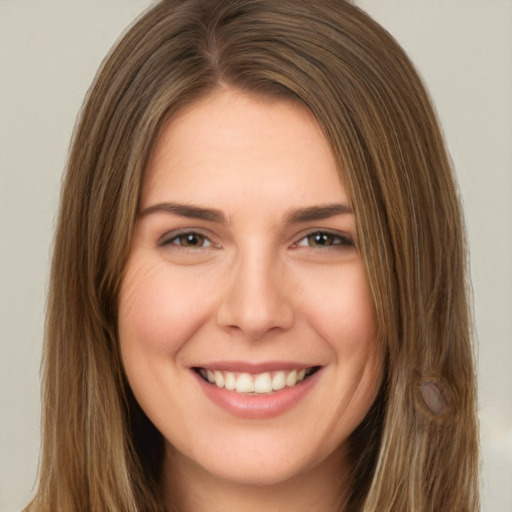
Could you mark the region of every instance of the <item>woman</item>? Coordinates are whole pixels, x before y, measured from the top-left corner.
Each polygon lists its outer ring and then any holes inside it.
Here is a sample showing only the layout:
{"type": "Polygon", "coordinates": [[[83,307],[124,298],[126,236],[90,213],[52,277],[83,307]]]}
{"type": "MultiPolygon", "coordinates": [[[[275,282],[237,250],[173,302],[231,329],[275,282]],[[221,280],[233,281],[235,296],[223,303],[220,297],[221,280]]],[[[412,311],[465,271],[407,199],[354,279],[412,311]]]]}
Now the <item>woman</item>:
{"type": "Polygon", "coordinates": [[[335,510],[472,511],[478,509],[477,446],[474,373],[469,332],[463,228],[453,178],[440,132],[425,91],[404,52],[384,30],[350,3],[338,1],[161,1],[135,24],[106,61],[89,95],[74,140],[64,187],[53,263],[45,348],[43,453],[39,491],[27,510],[282,510],[335,510]]]}

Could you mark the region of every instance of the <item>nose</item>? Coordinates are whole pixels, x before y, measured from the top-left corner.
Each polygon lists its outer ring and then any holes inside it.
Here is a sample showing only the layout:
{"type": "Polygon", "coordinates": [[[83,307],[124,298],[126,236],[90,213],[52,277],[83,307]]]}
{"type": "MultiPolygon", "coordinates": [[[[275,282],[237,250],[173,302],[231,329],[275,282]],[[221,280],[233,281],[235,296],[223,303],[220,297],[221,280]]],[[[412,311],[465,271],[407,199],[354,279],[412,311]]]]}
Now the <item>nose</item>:
{"type": "Polygon", "coordinates": [[[277,256],[270,254],[261,254],[239,255],[234,267],[229,270],[230,276],[226,287],[223,292],[217,315],[218,324],[224,328],[239,334],[251,340],[257,340],[272,332],[285,331],[291,328],[295,320],[295,312],[293,304],[293,287],[287,279],[282,264],[277,256]]]}

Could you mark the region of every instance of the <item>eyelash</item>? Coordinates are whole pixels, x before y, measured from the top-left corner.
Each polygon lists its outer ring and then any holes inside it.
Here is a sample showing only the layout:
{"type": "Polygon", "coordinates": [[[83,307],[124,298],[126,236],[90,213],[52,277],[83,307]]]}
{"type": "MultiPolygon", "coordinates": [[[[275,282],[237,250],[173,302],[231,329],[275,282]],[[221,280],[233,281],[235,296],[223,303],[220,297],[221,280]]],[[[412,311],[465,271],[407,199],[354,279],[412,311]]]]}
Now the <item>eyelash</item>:
{"type": "MultiPolygon", "coordinates": [[[[355,246],[351,238],[345,235],[325,230],[316,230],[306,234],[291,246],[294,248],[305,247],[323,249],[332,249],[355,246]],[[314,237],[317,237],[317,241],[324,240],[324,242],[330,240],[329,244],[322,246],[313,247],[308,244],[314,237]],[[301,243],[306,240],[306,244],[301,243]]],[[[210,247],[219,248],[220,245],[215,244],[205,235],[199,232],[191,230],[178,233],[170,237],[164,237],[160,244],[162,246],[171,245],[175,245],[183,249],[194,250],[210,247]],[[195,238],[204,241],[200,247],[189,247],[182,245],[179,241],[183,241],[187,239],[195,238]],[[205,241],[207,245],[204,245],[205,241]]]]}
{"type": "Polygon", "coordinates": [[[205,235],[201,233],[196,231],[191,230],[177,233],[171,233],[172,236],[164,236],[159,245],[164,246],[170,245],[174,245],[179,247],[183,249],[191,250],[195,250],[200,249],[207,247],[220,247],[215,244],[205,235]],[[203,244],[207,241],[207,245],[202,245],[199,247],[188,247],[176,242],[180,240],[184,241],[188,238],[203,239],[203,244]]]}
{"type": "Polygon", "coordinates": [[[350,247],[354,246],[354,242],[350,237],[346,235],[325,230],[315,230],[317,231],[310,232],[305,235],[297,242],[293,244],[293,247],[306,247],[324,249],[337,249],[345,247],[350,247]],[[322,238],[325,242],[330,238],[330,242],[328,245],[313,247],[307,244],[307,242],[310,242],[315,236],[319,242],[322,238]],[[301,243],[306,240],[306,245],[301,243]]]}

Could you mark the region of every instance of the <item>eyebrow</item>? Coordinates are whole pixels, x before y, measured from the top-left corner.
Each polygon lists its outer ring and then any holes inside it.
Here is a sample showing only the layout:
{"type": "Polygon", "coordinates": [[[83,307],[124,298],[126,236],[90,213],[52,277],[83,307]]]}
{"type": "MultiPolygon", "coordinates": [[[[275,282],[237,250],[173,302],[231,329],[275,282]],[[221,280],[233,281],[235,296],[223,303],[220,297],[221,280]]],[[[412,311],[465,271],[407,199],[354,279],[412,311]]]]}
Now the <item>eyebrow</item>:
{"type": "Polygon", "coordinates": [[[349,214],[353,212],[349,205],[341,203],[342,204],[332,204],[308,207],[306,208],[293,210],[288,213],[285,218],[287,224],[306,222],[321,220],[343,214],[349,214]]]}
{"type": "Polygon", "coordinates": [[[226,216],[219,210],[177,203],[159,203],[146,208],[140,213],[140,217],[143,217],[152,213],[159,212],[165,212],[188,218],[204,220],[209,221],[226,224],[227,220],[226,216]]]}
{"type": "MultiPolygon", "coordinates": [[[[214,209],[177,203],[159,203],[145,208],[140,214],[140,218],[153,213],[160,212],[169,213],[188,218],[204,220],[224,224],[228,224],[228,219],[221,210],[214,209]]],[[[285,215],[285,224],[293,224],[321,220],[343,214],[349,214],[354,213],[349,205],[340,203],[326,205],[312,206],[304,208],[293,209],[285,215]]]]}

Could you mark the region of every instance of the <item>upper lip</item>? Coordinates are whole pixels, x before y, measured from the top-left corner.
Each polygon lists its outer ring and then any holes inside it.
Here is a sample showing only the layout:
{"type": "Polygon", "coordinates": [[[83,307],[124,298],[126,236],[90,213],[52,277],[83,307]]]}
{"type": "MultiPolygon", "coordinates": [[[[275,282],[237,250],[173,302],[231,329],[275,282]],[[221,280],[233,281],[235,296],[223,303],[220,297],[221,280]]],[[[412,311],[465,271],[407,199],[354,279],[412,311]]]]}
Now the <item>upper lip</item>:
{"type": "Polygon", "coordinates": [[[253,362],[239,361],[213,361],[211,362],[206,362],[202,364],[194,365],[193,368],[204,368],[204,369],[245,373],[251,373],[255,374],[272,371],[287,370],[298,370],[321,366],[319,365],[298,362],[282,361],[253,362]]]}

